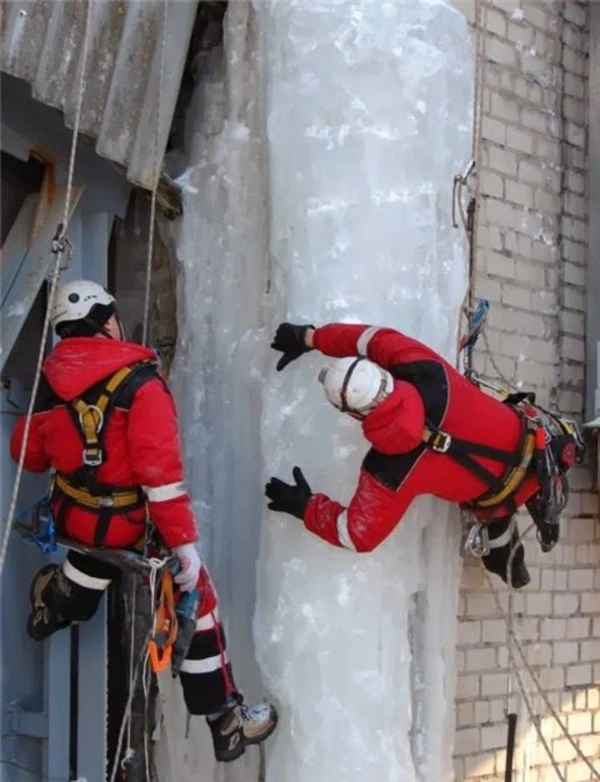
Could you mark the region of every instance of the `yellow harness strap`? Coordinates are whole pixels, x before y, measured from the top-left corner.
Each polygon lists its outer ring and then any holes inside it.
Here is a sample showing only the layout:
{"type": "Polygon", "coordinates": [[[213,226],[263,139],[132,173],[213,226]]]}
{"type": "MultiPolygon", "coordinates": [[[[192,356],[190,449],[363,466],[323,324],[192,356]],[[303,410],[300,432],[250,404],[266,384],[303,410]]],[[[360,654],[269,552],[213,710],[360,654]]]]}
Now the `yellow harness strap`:
{"type": "Polygon", "coordinates": [[[471,505],[476,509],[489,508],[502,504],[519,489],[526,477],[529,466],[535,450],[536,440],[534,433],[528,432],[526,436],[523,448],[521,454],[521,461],[519,465],[515,466],[511,466],[503,478],[503,487],[499,492],[492,496],[480,501],[475,500],[471,505]]]}
{"type": "Polygon", "coordinates": [[[125,366],[112,375],[102,390],[95,404],[88,404],[82,398],[77,398],[71,401],[71,405],[77,414],[84,440],[84,464],[88,466],[99,466],[102,462],[102,451],[98,436],[104,424],[105,413],[112,395],[119,386],[133,372],[131,367],[125,366]]]}
{"type": "Polygon", "coordinates": [[[87,489],[73,485],[62,475],[57,473],[54,480],[56,488],[79,504],[92,510],[98,511],[103,508],[126,509],[143,504],[145,498],[141,490],[111,491],[106,495],[93,495],[87,489]]]}

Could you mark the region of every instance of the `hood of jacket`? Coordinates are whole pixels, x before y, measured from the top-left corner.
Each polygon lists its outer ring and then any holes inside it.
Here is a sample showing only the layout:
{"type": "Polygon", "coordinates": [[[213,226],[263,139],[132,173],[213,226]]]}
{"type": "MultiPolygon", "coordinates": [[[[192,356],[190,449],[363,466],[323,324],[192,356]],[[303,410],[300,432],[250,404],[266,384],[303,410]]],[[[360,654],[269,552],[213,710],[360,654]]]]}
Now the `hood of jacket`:
{"type": "Polygon", "coordinates": [[[69,401],[79,396],[100,381],[109,377],[122,367],[150,359],[157,359],[155,351],[134,343],[98,337],[72,337],[60,341],[45,360],[43,370],[47,380],[55,393],[64,401],[69,401]]]}
{"type": "Polygon", "coordinates": [[[415,387],[405,381],[395,381],[392,393],[382,402],[362,422],[364,436],[378,452],[388,455],[406,453],[414,449],[421,443],[425,420],[425,413],[423,400],[415,387]]]}

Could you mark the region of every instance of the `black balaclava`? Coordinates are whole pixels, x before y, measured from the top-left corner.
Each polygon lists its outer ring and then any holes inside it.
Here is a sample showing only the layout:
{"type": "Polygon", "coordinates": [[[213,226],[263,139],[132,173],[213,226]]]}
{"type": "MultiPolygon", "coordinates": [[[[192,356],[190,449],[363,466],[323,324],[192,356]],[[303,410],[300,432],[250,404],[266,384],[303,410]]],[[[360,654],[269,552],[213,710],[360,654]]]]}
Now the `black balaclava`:
{"type": "MultiPolygon", "coordinates": [[[[58,336],[63,339],[71,337],[92,337],[99,333],[101,333],[110,338],[110,336],[104,327],[112,315],[116,315],[116,309],[113,303],[107,304],[95,304],[90,311],[85,317],[75,320],[62,322],[56,326],[55,330],[58,336]]],[[[120,330],[122,334],[121,326],[120,330]]]]}

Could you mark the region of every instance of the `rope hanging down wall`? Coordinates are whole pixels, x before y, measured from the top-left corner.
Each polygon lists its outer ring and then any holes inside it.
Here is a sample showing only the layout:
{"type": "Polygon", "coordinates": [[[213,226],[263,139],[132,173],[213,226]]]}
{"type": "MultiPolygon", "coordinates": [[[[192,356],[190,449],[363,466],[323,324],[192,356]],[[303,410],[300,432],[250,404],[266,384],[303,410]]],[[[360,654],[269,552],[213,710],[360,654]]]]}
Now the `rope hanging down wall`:
{"type": "MultiPolygon", "coordinates": [[[[453,186],[452,206],[454,227],[459,227],[455,216],[458,210],[467,238],[469,251],[468,260],[468,286],[463,305],[463,312],[469,323],[475,314],[474,297],[477,276],[479,212],[480,204],[480,172],[482,143],[481,130],[483,96],[486,59],[485,46],[488,0],[475,0],[476,57],[473,120],[472,157],[463,173],[455,176],[453,186]],[[473,193],[464,211],[461,199],[474,179],[473,193]]],[[[535,712],[522,677],[521,668],[526,671],[549,713],[579,758],[586,764],[594,779],[600,780],[600,773],[583,753],[550,700],[535,671],[529,663],[524,649],[514,627],[514,590],[511,577],[512,561],[517,549],[535,525],[530,525],[520,536],[512,550],[507,564],[508,606],[507,612],[503,610],[498,591],[486,570],[481,565],[498,610],[507,627],[507,646],[509,657],[509,671],[507,701],[507,715],[509,719],[509,744],[515,742],[516,711],[511,713],[510,704],[513,676],[516,681],[531,722],[557,776],[562,782],[566,779],[542,731],[539,718],[535,712]]],[[[563,37],[564,21],[564,2],[557,9],[557,34],[558,62],[561,78],[557,88],[558,96],[556,113],[563,124],[561,138],[561,205],[564,205],[565,179],[564,81],[563,37]]],[[[508,380],[497,367],[483,324],[481,330],[486,350],[494,370],[507,388],[516,388],[516,383],[508,380]]],[[[505,782],[512,780],[513,753],[508,751],[505,772],[505,782]]],[[[466,362],[467,374],[473,374],[470,355],[466,362]]],[[[562,246],[562,228],[557,239],[558,246],[562,246]]]]}

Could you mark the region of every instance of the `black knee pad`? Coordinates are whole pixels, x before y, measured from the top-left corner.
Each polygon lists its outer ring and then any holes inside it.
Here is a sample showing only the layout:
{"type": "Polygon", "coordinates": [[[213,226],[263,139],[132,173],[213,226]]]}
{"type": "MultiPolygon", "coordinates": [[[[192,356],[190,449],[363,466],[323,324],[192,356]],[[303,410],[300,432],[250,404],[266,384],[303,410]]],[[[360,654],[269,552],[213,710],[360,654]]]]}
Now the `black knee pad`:
{"type": "Polygon", "coordinates": [[[42,597],[45,604],[53,614],[70,621],[86,621],[92,618],[97,609],[104,592],[86,589],[71,582],[64,575],[62,568],[59,568],[54,577],[44,590],[42,597]]]}
{"type": "MultiPolygon", "coordinates": [[[[503,545],[490,549],[490,553],[482,558],[485,567],[488,571],[497,575],[507,584],[507,568],[511,552],[515,549],[512,556],[511,575],[512,586],[517,589],[524,587],[531,580],[524,559],[524,546],[519,540],[518,528],[515,522],[511,538],[503,545]]],[[[487,527],[490,543],[502,536],[507,532],[512,521],[511,516],[491,522],[487,527]]]]}
{"type": "MultiPolygon", "coordinates": [[[[70,621],[87,621],[93,617],[104,594],[104,590],[87,588],[66,577],[61,566],[43,592],[43,601],[53,614],[70,621]]],[[[118,569],[112,566],[76,552],[70,551],[67,557],[68,562],[81,573],[94,578],[113,579],[118,576],[118,569]]]]}

